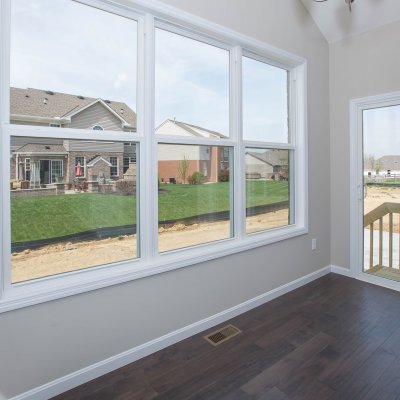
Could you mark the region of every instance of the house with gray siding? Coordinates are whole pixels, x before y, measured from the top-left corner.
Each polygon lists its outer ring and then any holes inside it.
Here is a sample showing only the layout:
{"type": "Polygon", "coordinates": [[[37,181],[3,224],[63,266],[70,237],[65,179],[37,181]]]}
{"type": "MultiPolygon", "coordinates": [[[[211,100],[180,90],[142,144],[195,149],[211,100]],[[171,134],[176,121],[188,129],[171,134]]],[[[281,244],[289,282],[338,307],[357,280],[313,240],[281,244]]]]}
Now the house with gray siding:
{"type": "MultiPolygon", "coordinates": [[[[131,163],[136,163],[136,146],[132,143],[101,141],[101,134],[99,131],[99,141],[87,140],[67,140],[55,138],[34,138],[14,137],[11,141],[10,171],[12,180],[29,181],[32,188],[61,181],[65,183],[72,183],[76,178],[87,179],[98,179],[98,175],[107,180],[114,180],[121,179],[131,163]]],[[[56,92],[30,88],[26,89],[16,88],[11,88],[10,99],[11,108],[10,119],[11,124],[25,125],[48,126],[54,128],[64,128],[89,129],[98,131],[107,130],[129,132],[136,132],[136,114],[126,103],[56,92]]]]}

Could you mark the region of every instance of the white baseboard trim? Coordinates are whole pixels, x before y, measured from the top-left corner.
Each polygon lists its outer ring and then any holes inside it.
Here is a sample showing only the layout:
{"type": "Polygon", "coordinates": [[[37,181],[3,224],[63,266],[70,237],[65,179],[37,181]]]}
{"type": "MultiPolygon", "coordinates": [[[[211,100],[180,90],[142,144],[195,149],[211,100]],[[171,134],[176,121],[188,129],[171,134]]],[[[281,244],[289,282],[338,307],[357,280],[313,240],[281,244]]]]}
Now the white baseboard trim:
{"type": "Polygon", "coordinates": [[[357,276],[356,275],[356,279],[364,282],[380,286],[389,289],[394,290],[399,292],[400,290],[400,283],[396,281],[394,281],[376,276],[369,275],[365,273],[364,273],[357,276]]]}
{"type": "Polygon", "coordinates": [[[9,400],[41,400],[50,398],[126,365],[196,334],[213,327],[228,320],[274,299],[313,281],[331,272],[331,266],[328,266],[272,290],[219,313],[172,332],[124,352],[89,366],[14,397],[9,400]]]}
{"type": "Polygon", "coordinates": [[[348,268],[338,266],[334,265],[331,265],[330,268],[332,273],[334,273],[345,276],[353,278],[355,277],[354,273],[348,268]]]}

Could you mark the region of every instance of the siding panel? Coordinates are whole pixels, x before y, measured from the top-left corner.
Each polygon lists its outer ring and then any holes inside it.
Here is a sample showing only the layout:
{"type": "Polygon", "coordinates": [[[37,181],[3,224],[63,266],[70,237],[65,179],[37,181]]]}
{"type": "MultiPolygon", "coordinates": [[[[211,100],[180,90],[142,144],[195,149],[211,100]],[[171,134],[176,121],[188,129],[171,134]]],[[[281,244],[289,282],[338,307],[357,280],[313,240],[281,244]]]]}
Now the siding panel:
{"type": "Polygon", "coordinates": [[[106,130],[122,131],[122,121],[114,115],[102,105],[97,103],[90,107],[89,107],[71,118],[71,123],[69,127],[79,129],[91,129],[95,125],[100,125],[106,130]]]}

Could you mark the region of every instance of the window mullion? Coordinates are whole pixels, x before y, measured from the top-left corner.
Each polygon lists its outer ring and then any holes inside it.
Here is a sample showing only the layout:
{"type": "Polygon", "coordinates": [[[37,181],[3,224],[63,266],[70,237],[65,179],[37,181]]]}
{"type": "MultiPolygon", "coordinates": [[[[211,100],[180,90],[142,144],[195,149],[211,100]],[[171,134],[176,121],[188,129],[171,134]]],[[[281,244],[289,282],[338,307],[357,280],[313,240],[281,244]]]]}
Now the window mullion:
{"type": "Polygon", "coordinates": [[[244,154],[242,131],[242,48],[238,46],[231,51],[231,66],[230,77],[231,81],[230,102],[230,111],[231,132],[232,138],[236,143],[234,150],[233,171],[233,184],[231,188],[231,192],[233,203],[233,218],[235,229],[235,237],[242,238],[245,236],[245,193],[244,154]]]}
{"type": "Polygon", "coordinates": [[[9,108],[10,104],[9,97],[9,91],[4,89],[9,87],[10,57],[10,43],[11,11],[11,5],[10,0],[5,0],[0,2],[1,33],[0,38],[0,88],[3,88],[0,92],[0,149],[1,153],[0,164],[0,184],[2,188],[0,199],[0,244],[0,300],[3,296],[3,292],[11,286],[10,255],[9,243],[10,237],[10,209],[9,188],[5,185],[8,180],[6,175],[9,168],[9,159],[8,155],[9,147],[9,132],[4,129],[5,123],[9,122],[9,108]]]}
{"type": "Polygon", "coordinates": [[[154,133],[155,128],[154,119],[154,103],[155,105],[154,92],[155,79],[154,72],[155,68],[154,65],[155,43],[154,18],[151,14],[146,14],[144,20],[144,34],[141,40],[144,40],[144,102],[145,106],[143,111],[144,119],[144,137],[140,160],[141,169],[140,174],[141,178],[140,185],[141,190],[140,231],[140,237],[142,254],[142,258],[150,264],[151,264],[158,255],[158,196],[157,173],[157,146],[154,133]]]}

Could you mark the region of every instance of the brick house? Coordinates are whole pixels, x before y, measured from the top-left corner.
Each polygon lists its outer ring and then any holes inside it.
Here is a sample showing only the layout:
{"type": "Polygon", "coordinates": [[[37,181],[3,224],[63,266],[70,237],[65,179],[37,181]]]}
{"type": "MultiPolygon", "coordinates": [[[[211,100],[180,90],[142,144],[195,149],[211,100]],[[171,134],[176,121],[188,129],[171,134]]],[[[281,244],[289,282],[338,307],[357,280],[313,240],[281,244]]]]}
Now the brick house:
{"type": "Polygon", "coordinates": [[[270,149],[260,152],[251,151],[247,150],[245,155],[246,169],[246,178],[261,179],[280,179],[284,180],[288,179],[289,170],[288,167],[289,163],[286,151],[270,149]]]}
{"type": "MultiPolygon", "coordinates": [[[[72,183],[77,176],[77,168],[78,164],[81,171],[80,178],[90,178],[97,179],[99,174],[106,179],[121,179],[131,163],[136,163],[136,149],[134,144],[117,142],[77,140],[66,140],[54,138],[35,138],[13,137],[11,143],[11,150],[10,167],[12,180],[28,180],[32,188],[62,180],[65,183],[72,183]]],[[[30,88],[26,89],[11,88],[10,102],[11,106],[10,122],[14,124],[25,125],[47,126],[61,128],[71,128],[90,129],[98,131],[109,130],[132,132],[136,132],[136,113],[125,103],[30,88]]]]}
{"type": "MultiPolygon", "coordinates": [[[[11,156],[10,160],[11,180],[30,181],[30,187],[38,187],[59,181],[72,184],[75,178],[98,179],[99,175],[106,180],[114,180],[121,179],[131,163],[136,163],[136,145],[132,143],[62,139],[54,138],[35,138],[13,137],[11,143],[11,156]],[[81,172],[78,177],[76,172],[79,164],[81,172]]],[[[48,126],[55,128],[70,128],[89,129],[98,131],[107,130],[130,132],[136,132],[136,113],[125,103],[37,89],[11,88],[10,102],[11,106],[10,123],[21,125],[48,126]]],[[[229,147],[218,146],[159,145],[159,178],[165,182],[182,182],[177,169],[184,158],[188,161],[187,177],[196,172],[202,172],[205,182],[218,182],[221,171],[227,170],[229,165],[229,147]]],[[[178,136],[201,137],[218,140],[226,138],[223,134],[187,123],[167,119],[156,129],[156,133],[178,136]]]]}
{"type": "MultiPolygon", "coordinates": [[[[222,146],[175,145],[160,144],[158,152],[158,171],[159,179],[164,182],[182,182],[182,178],[179,174],[178,169],[184,158],[188,164],[187,177],[191,176],[195,172],[201,172],[204,176],[204,182],[218,182],[220,173],[228,168],[229,164],[229,148],[222,146]]],[[[166,119],[156,130],[156,134],[166,134],[175,136],[202,137],[209,139],[216,139],[217,144],[222,144],[217,142],[217,140],[227,138],[228,137],[220,133],[190,124],[174,120],[166,119]]]]}

